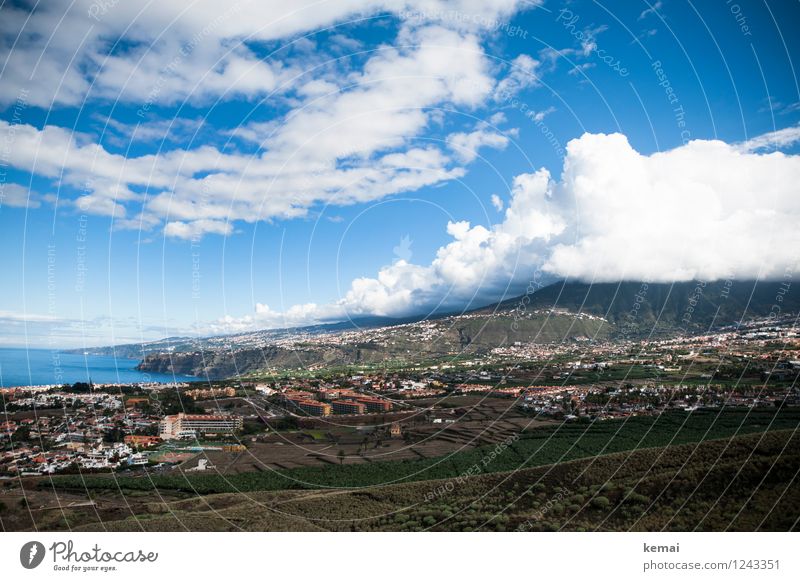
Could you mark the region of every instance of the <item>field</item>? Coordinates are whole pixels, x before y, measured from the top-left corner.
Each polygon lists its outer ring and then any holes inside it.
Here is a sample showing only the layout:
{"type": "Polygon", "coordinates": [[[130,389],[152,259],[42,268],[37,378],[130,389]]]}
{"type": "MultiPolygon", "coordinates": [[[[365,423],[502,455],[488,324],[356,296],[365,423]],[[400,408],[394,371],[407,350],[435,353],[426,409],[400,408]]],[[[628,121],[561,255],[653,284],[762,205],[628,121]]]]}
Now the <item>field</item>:
{"type": "Polygon", "coordinates": [[[338,464],[332,461],[324,466],[305,466],[300,468],[196,475],[178,474],[153,474],[146,477],[111,477],[106,475],[58,476],[41,481],[41,486],[72,490],[168,490],[198,494],[265,490],[342,488],[372,486],[411,481],[453,478],[465,472],[478,462],[482,472],[500,472],[549,464],[622,451],[696,442],[767,430],[793,429],[800,425],[800,410],[793,408],[778,410],[768,408],[749,410],[732,409],[721,411],[670,412],[657,416],[647,416],[587,423],[579,422],[540,426],[494,443],[433,458],[347,464],[338,464]],[[483,464],[483,458],[505,442],[510,442],[489,464],[483,464]]]}
{"type": "MultiPolygon", "coordinates": [[[[390,442],[408,459],[383,461],[368,454],[383,454],[386,448],[374,448],[364,457],[340,462],[334,455],[321,465],[316,458],[294,468],[265,468],[257,464],[258,445],[249,445],[245,453],[206,452],[215,468],[204,473],[184,471],[197,463],[198,455],[171,472],[153,471],[137,477],[114,474],[68,475],[25,479],[23,491],[17,481],[4,481],[0,487],[0,523],[4,530],[120,529],[191,530],[558,530],[697,529],[785,530],[797,528],[800,450],[795,432],[800,423],[799,408],[700,410],[595,422],[533,423],[526,429],[510,430],[521,419],[488,421],[481,431],[468,431],[459,438],[459,423],[445,454],[427,458],[411,452],[419,443],[390,442]]],[[[332,446],[325,431],[303,430],[280,436],[296,438],[305,446],[332,446]]],[[[275,448],[297,452],[298,445],[288,443],[275,448]]],[[[437,447],[441,433],[432,433],[429,440],[437,447]]],[[[446,434],[449,428],[436,424],[435,430],[446,434]]],[[[419,430],[434,430],[430,424],[420,424],[419,430]]],[[[479,427],[481,418],[470,418],[479,427]]],[[[347,447],[346,437],[338,444],[347,447]]]]}
{"type": "MultiPolygon", "coordinates": [[[[217,494],[180,498],[168,495],[159,497],[140,492],[126,492],[124,505],[119,495],[103,492],[81,500],[92,505],[80,507],[81,495],[61,493],[61,510],[32,507],[39,528],[53,529],[131,531],[173,531],[192,530],[215,531],[417,531],[421,530],[452,531],[489,530],[500,531],[749,530],[785,531],[798,529],[800,490],[796,480],[800,466],[800,437],[795,430],[781,430],[680,445],[627,451],[514,471],[351,490],[254,492],[246,494],[217,494]]],[[[33,529],[31,522],[21,517],[12,530],[33,529]]],[[[4,528],[11,530],[11,521],[4,519],[4,528]]]]}

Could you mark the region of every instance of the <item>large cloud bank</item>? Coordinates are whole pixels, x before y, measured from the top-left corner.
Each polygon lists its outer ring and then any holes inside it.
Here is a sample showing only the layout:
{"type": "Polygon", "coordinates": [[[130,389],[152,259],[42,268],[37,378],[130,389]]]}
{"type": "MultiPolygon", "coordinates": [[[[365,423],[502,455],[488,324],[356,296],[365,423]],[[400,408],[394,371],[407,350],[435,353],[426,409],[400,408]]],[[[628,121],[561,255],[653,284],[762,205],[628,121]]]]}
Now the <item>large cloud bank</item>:
{"type": "Polygon", "coordinates": [[[682,147],[648,156],[635,151],[622,134],[606,135],[586,135],[570,143],[564,173],[557,187],[561,209],[574,212],[575,220],[568,238],[553,246],[543,268],[557,275],[600,281],[636,280],[669,281],[734,278],[782,278],[786,268],[796,264],[800,250],[800,198],[797,187],[800,176],[800,157],[779,152],[756,153],[719,141],[693,141],[682,147]]]}
{"type": "Polygon", "coordinates": [[[260,304],[255,317],[228,319],[224,324],[289,324],[364,314],[398,316],[429,309],[460,305],[477,297],[521,290],[531,279],[549,275],[592,281],[646,280],[656,282],[725,279],[777,279],[797,269],[800,253],[800,207],[800,157],[779,152],[758,153],[755,146],[698,140],[669,151],[643,155],[632,148],[624,134],[586,134],[568,144],[563,173],[556,181],[547,169],[516,176],[502,221],[491,227],[451,221],[446,228],[453,241],[439,249],[431,264],[419,265],[400,260],[382,269],[375,278],[358,278],[338,303],[323,306],[311,305],[296,306],[284,314],[260,304]]]}

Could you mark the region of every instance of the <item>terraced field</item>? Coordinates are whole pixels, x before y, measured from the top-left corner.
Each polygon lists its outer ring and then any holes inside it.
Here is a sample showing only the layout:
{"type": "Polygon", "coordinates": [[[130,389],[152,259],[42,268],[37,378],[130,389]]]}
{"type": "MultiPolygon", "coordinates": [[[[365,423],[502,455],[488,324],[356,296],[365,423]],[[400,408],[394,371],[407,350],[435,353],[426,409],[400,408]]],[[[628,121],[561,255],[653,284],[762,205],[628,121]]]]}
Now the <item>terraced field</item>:
{"type": "Polygon", "coordinates": [[[481,475],[459,480],[428,481],[351,491],[261,492],[246,494],[220,494],[166,503],[148,503],[145,513],[119,521],[83,524],[75,530],[96,530],[101,527],[117,531],[154,530],[406,531],[421,530],[448,531],[491,530],[499,531],[612,530],[797,530],[800,513],[800,490],[796,478],[800,465],[800,437],[793,429],[669,447],[624,452],[507,473],[481,475]]]}
{"type": "MultiPolygon", "coordinates": [[[[424,458],[413,454],[407,460],[315,465],[291,469],[217,473],[152,473],[140,478],[111,475],[61,476],[26,480],[24,492],[8,480],[0,489],[0,524],[4,530],[142,530],[624,530],[727,530],[795,530],[800,512],[800,435],[800,408],[703,410],[589,423],[578,422],[540,426],[515,432],[502,422],[485,433],[490,442],[439,457],[424,458]]],[[[453,438],[468,437],[455,430],[453,438]]]]}
{"type": "MultiPolygon", "coordinates": [[[[588,423],[566,423],[540,427],[516,434],[518,438],[481,470],[492,472],[515,470],[622,451],[701,441],[760,431],[795,428],[800,424],[800,409],[788,408],[779,411],[767,408],[754,409],[699,410],[690,414],[682,412],[670,412],[657,416],[645,416],[588,423]]],[[[196,494],[291,489],[360,488],[411,481],[453,478],[465,472],[493,450],[497,444],[488,444],[440,457],[337,465],[334,461],[324,466],[312,466],[281,470],[250,471],[246,473],[189,475],[185,474],[153,475],[146,477],[110,477],[106,475],[58,476],[42,481],[42,485],[64,490],[169,490],[196,494]]]]}

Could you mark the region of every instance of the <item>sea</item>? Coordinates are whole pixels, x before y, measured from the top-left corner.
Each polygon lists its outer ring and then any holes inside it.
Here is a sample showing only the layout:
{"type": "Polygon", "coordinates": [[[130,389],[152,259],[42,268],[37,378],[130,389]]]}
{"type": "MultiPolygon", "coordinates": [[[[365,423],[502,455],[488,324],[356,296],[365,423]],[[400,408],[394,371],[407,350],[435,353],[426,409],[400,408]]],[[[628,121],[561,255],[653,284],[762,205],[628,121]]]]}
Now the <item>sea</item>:
{"type": "Polygon", "coordinates": [[[135,369],[140,360],[108,356],[68,353],[47,349],[0,348],[0,388],[60,384],[91,381],[96,384],[111,383],[126,383],[157,382],[166,383],[188,381],[197,381],[198,377],[147,372],[142,372],[135,369]]]}

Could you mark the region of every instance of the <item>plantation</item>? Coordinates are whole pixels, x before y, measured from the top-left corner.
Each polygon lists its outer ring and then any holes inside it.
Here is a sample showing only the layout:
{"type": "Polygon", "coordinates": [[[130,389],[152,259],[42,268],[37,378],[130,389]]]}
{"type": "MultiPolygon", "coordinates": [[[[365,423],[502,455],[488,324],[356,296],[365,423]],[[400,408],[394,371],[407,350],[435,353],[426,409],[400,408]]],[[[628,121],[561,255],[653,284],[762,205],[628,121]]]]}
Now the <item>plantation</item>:
{"type": "Polygon", "coordinates": [[[136,508],[135,515],[120,513],[116,519],[85,514],[83,523],[72,530],[151,531],[191,530],[214,531],[420,531],[424,530],[445,531],[619,531],[764,530],[785,531],[798,529],[797,513],[800,508],[800,489],[795,478],[800,468],[800,435],[794,429],[752,434],[694,444],[635,450],[511,472],[479,475],[461,480],[415,482],[351,491],[287,491],[201,496],[170,502],[149,502],[136,508]]]}
{"type": "Polygon", "coordinates": [[[632,417],[622,420],[566,423],[556,426],[539,427],[522,433],[518,439],[500,451],[494,446],[486,446],[455,453],[445,457],[415,460],[376,462],[367,464],[298,468],[289,470],[242,473],[228,476],[215,474],[203,475],[152,475],[145,477],[117,477],[106,475],[58,476],[41,482],[41,487],[74,490],[147,491],[154,489],[202,494],[297,489],[358,488],[396,483],[457,478],[461,475],[506,472],[625,451],[692,443],[769,430],[796,429],[800,424],[800,410],[792,408],[782,409],[753,409],[698,410],[692,413],[670,412],[657,416],[632,417]]]}

